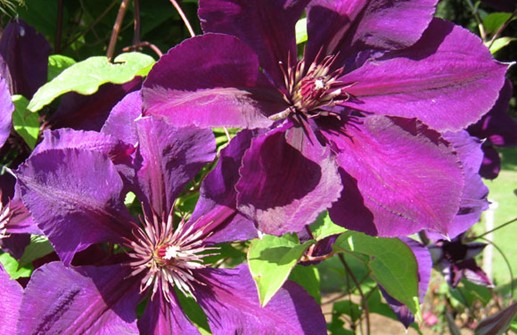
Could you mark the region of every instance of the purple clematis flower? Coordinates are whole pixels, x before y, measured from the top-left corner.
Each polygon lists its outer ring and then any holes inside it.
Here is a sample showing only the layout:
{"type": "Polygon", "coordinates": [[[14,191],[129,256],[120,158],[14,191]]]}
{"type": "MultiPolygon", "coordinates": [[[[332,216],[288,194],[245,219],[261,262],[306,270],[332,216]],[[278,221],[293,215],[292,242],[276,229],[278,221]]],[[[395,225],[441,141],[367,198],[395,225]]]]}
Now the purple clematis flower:
{"type": "Polygon", "coordinates": [[[491,287],[494,286],[487,275],[476,263],[474,257],[480,253],[485,248],[486,244],[477,242],[464,243],[464,233],[451,240],[439,240],[428,246],[432,256],[434,265],[443,273],[447,281],[452,287],[456,287],[463,277],[476,284],[491,287]]]}
{"type": "Polygon", "coordinates": [[[465,184],[464,165],[451,143],[441,136],[446,131],[456,132],[477,121],[492,107],[503,84],[507,66],[494,61],[480,39],[462,28],[432,17],[436,0],[310,1],[269,0],[262,1],[200,0],[199,14],[205,35],[187,40],[171,50],[156,64],[143,85],[144,114],[164,117],[177,126],[260,128],[241,155],[238,171],[236,205],[239,210],[257,223],[261,231],[273,234],[299,231],[327,208],[333,222],[351,229],[382,236],[402,236],[426,228],[447,234],[449,224],[460,210],[465,184]],[[293,27],[305,9],[307,14],[309,38],[302,59],[298,59],[293,27]]]}
{"type": "Polygon", "coordinates": [[[139,94],[131,94],[119,104],[102,131],[117,130],[115,134],[66,130],[47,132],[44,140],[17,173],[23,199],[41,230],[45,233],[65,264],[70,264],[75,254],[95,243],[108,242],[116,243],[126,252],[106,261],[110,265],[66,267],[60,262],[46,264],[34,273],[25,292],[21,307],[25,312],[18,321],[19,333],[44,333],[77,332],[147,334],[198,334],[197,330],[185,314],[179,296],[193,297],[206,314],[210,329],[214,334],[276,332],[288,334],[326,334],[326,326],[320,308],[301,287],[289,281],[266,307],[259,306],[257,290],[246,265],[232,269],[211,268],[203,259],[216,251],[215,243],[237,240],[233,234],[237,222],[242,237],[251,238],[257,235],[250,221],[248,230],[233,208],[221,206],[206,206],[188,221],[174,222],[173,206],[176,198],[184,187],[204,165],[215,158],[215,142],[211,131],[192,128],[177,129],[159,120],[144,118],[115,127],[117,120],[125,120],[119,113],[129,107],[130,115],[139,108],[139,94]],[[131,189],[142,202],[143,214],[140,220],[133,218],[123,204],[123,195],[131,189]],[[136,315],[137,304],[147,297],[151,298],[138,322],[136,315]],[[116,139],[123,134],[130,144],[116,139]]]}

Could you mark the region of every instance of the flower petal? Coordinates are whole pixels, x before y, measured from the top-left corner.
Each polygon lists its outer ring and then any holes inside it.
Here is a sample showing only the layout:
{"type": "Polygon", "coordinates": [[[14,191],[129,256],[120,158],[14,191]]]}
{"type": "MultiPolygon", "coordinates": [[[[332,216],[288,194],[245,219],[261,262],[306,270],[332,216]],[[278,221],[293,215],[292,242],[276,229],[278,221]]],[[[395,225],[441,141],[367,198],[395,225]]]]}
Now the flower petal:
{"type": "Polygon", "coordinates": [[[255,285],[247,267],[242,265],[233,269],[206,269],[199,271],[207,285],[197,285],[195,293],[198,302],[206,313],[211,330],[215,334],[234,334],[238,333],[255,334],[326,334],[326,324],[320,308],[310,295],[296,284],[288,281],[265,307],[260,306],[255,285]]]}
{"type": "Polygon", "coordinates": [[[308,42],[306,52],[306,60],[312,61],[321,49],[324,55],[338,54],[339,59],[347,59],[351,57],[355,57],[365,50],[371,52],[375,50],[387,51],[401,49],[412,45],[419,39],[431,20],[435,10],[436,0],[419,0],[399,1],[377,0],[312,0],[308,9],[308,42]]]}
{"type": "Polygon", "coordinates": [[[484,152],[483,162],[479,172],[480,175],[484,178],[492,180],[496,178],[499,174],[501,169],[501,160],[498,151],[491,145],[485,142],[486,143],[482,146],[483,154],[484,152]]]}
{"type": "Polygon", "coordinates": [[[200,333],[190,321],[183,312],[175,296],[172,295],[173,300],[167,303],[160,290],[158,290],[155,297],[151,300],[149,302],[141,318],[138,322],[138,326],[141,334],[156,335],[168,334],[189,335],[195,335],[200,333]]]}
{"type": "Polygon", "coordinates": [[[212,233],[203,240],[207,243],[218,243],[244,240],[248,240],[257,237],[257,231],[252,221],[243,215],[236,211],[236,196],[235,185],[239,178],[239,170],[244,153],[249,147],[256,132],[247,130],[242,130],[232,139],[227,147],[221,150],[219,159],[217,165],[206,177],[201,185],[200,194],[196,207],[190,219],[199,229],[203,228],[203,224],[208,220],[212,220],[218,226],[211,224],[211,228],[205,231],[212,233]],[[220,215],[225,215],[225,222],[221,221],[220,215]]]}
{"type": "Polygon", "coordinates": [[[239,210],[254,220],[262,232],[280,235],[287,232],[298,232],[316,219],[317,215],[338,198],[342,187],[334,160],[330,155],[330,150],[319,143],[314,135],[307,136],[302,128],[291,128],[288,124],[254,139],[250,148],[245,154],[242,161],[242,166],[239,172],[241,177],[236,186],[237,194],[237,202],[239,210]]]}
{"type": "Polygon", "coordinates": [[[16,334],[17,327],[16,326],[19,315],[23,292],[22,287],[15,280],[11,280],[9,276],[0,264],[0,287],[2,287],[2,299],[0,299],[0,309],[2,312],[2,322],[0,322],[0,334],[16,334]]]}
{"type": "Polygon", "coordinates": [[[49,44],[42,35],[38,33],[35,29],[25,23],[23,20],[18,19],[11,22],[5,27],[0,40],[0,54],[8,65],[9,70],[12,82],[10,84],[12,94],[20,94],[30,100],[38,88],[47,82],[48,60],[51,48],[49,44]]]}
{"type": "Polygon", "coordinates": [[[287,64],[295,64],[297,52],[295,37],[295,25],[309,0],[257,0],[239,1],[217,0],[201,0],[199,4],[199,15],[204,32],[222,33],[237,36],[256,52],[259,57],[260,65],[278,86],[283,85],[283,76],[278,63],[287,64]]]}
{"type": "Polygon", "coordinates": [[[114,106],[102,128],[101,131],[129,144],[136,145],[138,138],[136,130],[135,119],[141,115],[142,111],[142,100],[140,91],[136,91],[128,94],[114,106]]]}
{"type": "Polygon", "coordinates": [[[164,121],[149,117],[137,120],[136,124],[139,141],[137,163],[138,167],[137,178],[141,195],[140,200],[145,200],[145,205],[152,207],[155,214],[168,216],[176,198],[186,185],[200,170],[205,164],[212,161],[215,157],[215,139],[210,129],[200,129],[192,127],[186,128],[175,128],[164,121]]]}
{"type": "Polygon", "coordinates": [[[22,199],[40,228],[48,237],[54,248],[65,264],[69,264],[76,252],[86,249],[91,244],[103,241],[119,242],[125,237],[129,238],[131,234],[131,227],[129,222],[133,220],[123,203],[123,183],[115,167],[107,157],[98,152],[76,149],[53,149],[44,151],[32,156],[17,171],[18,182],[20,186],[22,199]]]}
{"type": "Polygon", "coordinates": [[[9,136],[12,126],[12,114],[14,110],[14,106],[11,100],[11,96],[8,88],[6,80],[0,76],[0,148],[1,148],[9,136]]]}
{"type": "Polygon", "coordinates": [[[494,105],[504,81],[504,76],[507,66],[496,62],[478,37],[462,28],[441,20],[435,19],[418,42],[408,49],[390,54],[383,58],[367,62],[358,69],[340,78],[352,86],[345,90],[353,97],[342,104],[363,111],[410,118],[415,117],[434,129],[455,131],[460,130],[477,121],[494,105]]]}
{"type": "Polygon", "coordinates": [[[174,126],[194,125],[200,127],[213,127],[222,126],[248,128],[257,128],[269,126],[272,122],[266,116],[279,112],[285,108],[282,98],[276,90],[268,86],[259,87],[259,64],[256,56],[250,48],[233,36],[217,34],[208,34],[189,39],[172,49],[156,63],[146,79],[142,90],[145,115],[154,115],[167,117],[174,126]]]}
{"type": "Polygon", "coordinates": [[[488,208],[488,200],[487,202],[488,189],[483,182],[478,172],[483,158],[483,153],[481,150],[481,141],[469,136],[466,130],[458,133],[448,133],[443,136],[452,145],[462,162],[465,181],[459,210],[457,214],[454,218],[447,226],[447,230],[440,233],[446,233],[449,238],[453,238],[465,231],[479,221],[482,212],[488,208]]]}
{"type": "Polygon", "coordinates": [[[414,120],[402,119],[392,119],[380,116],[365,117],[362,123],[350,124],[343,131],[347,136],[337,136],[329,132],[323,133],[336,147],[339,152],[337,159],[344,184],[342,196],[328,212],[334,222],[348,228],[374,235],[391,237],[412,234],[424,228],[428,228],[443,232],[458,211],[464,179],[460,162],[452,149],[434,132],[414,120]]]}
{"type": "Polygon", "coordinates": [[[136,308],[139,298],[139,283],[131,280],[124,280],[130,273],[117,265],[97,267],[80,267],[75,270],[64,266],[59,262],[53,262],[35,270],[24,294],[21,307],[24,312],[20,314],[18,325],[18,334],[85,334],[138,334],[136,323],[136,308]]]}

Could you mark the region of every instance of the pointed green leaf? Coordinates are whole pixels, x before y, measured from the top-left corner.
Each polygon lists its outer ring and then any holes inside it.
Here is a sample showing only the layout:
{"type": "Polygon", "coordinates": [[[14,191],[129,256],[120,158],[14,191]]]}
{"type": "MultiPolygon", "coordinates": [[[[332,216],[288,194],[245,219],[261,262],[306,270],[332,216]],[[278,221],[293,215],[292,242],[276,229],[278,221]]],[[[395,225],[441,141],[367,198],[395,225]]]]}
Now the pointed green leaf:
{"type": "Polygon", "coordinates": [[[493,55],[494,54],[500,50],[505,47],[513,41],[516,41],[517,39],[517,38],[513,37],[502,37],[495,40],[490,47],[490,51],[493,55]]]}
{"type": "Polygon", "coordinates": [[[312,233],[314,238],[318,241],[330,236],[343,233],[346,229],[333,223],[330,218],[327,211],[320,214],[314,223],[310,225],[310,229],[312,233]]]}
{"type": "Polygon", "coordinates": [[[56,98],[68,92],[76,92],[80,94],[87,95],[95,93],[98,89],[100,85],[107,83],[122,84],[131,80],[142,71],[147,71],[147,68],[154,63],[154,59],[146,54],[135,52],[121,54],[116,58],[113,63],[109,62],[107,58],[102,56],[91,57],[83,61],[77,63],[67,68],[51,81],[42,86],[35,94],[28,107],[33,112],[37,111],[53,101],[56,98]]]}
{"type": "Polygon", "coordinates": [[[483,26],[487,34],[492,34],[498,31],[503,24],[509,19],[514,20],[517,18],[513,17],[512,19],[512,14],[507,12],[497,12],[487,15],[483,20],[483,26]]]}
{"type": "Polygon", "coordinates": [[[338,252],[347,252],[363,254],[369,256],[368,265],[372,273],[373,278],[394,298],[408,306],[411,312],[418,318],[420,313],[418,295],[418,265],[415,257],[410,248],[404,243],[398,239],[394,238],[382,238],[369,236],[360,232],[347,231],[338,238],[334,245],[334,249],[338,252]]]}
{"type": "Polygon", "coordinates": [[[24,97],[20,95],[13,95],[12,100],[15,107],[15,111],[13,112],[12,121],[14,129],[23,139],[32,150],[35,146],[38,138],[40,125],[39,122],[39,114],[30,112],[27,108],[29,101],[24,97]]]}
{"type": "Polygon", "coordinates": [[[294,267],[307,248],[315,242],[313,241],[308,241],[302,244],[298,244],[297,238],[293,235],[285,235],[280,237],[269,235],[265,235],[260,239],[256,239],[251,242],[248,254],[248,261],[251,274],[256,284],[261,305],[265,306],[282,286],[287,279],[291,271],[294,267]]]}

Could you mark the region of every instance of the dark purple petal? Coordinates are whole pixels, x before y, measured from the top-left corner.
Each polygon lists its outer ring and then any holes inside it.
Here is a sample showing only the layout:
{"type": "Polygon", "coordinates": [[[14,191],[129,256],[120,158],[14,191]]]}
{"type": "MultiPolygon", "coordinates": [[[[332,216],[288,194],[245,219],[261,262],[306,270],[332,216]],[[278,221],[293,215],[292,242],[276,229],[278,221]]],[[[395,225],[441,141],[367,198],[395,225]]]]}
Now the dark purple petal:
{"type": "Polygon", "coordinates": [[[487,114],[483,116],[481,120],[468,128],[469,133],[474,136],[484,139],[486,138],[493,144],[497,146],[513,146],[517,145],[517,124],[508,113],[509,102],[513,94],[513,89],[510,81],[507,80],[500,93],[498,99],[492,109],[487,114]]]}
{"type": "Polygon", "coordinates": [[[112,162],[104,155],[98,152],[75,149],[66,149],[58,150],[54,149],[41,152],[31,157],[16,171],[23,201],[28,208],[41,230],[47,235],[55,250],[66,264],[70,263],[75,253],[85,249],[92,244],[103,241],[120,242],[125,237],[129,238],[131,234],[131,228],[130,223],[132,219],[124,205],[121,192],[123,187],[122,180],[112,162]]]}
{"type": "Polygon", "coordinates": [[[320,51],[325,55],[338,54],[339,59],[346,59],[356,55],[365,50],[369,51],[378,50],[386,51],[401,49],[412,45],[420,38],[432,19],[435,9],[436,0],[418,0],[400,1],[378,0],[312,0],[308,9],[308,42],[306,52],[306,60],[312,61],[320,51]]]}
{"type": "Polygon", "coordinates": [[[478,173],[484,178],[492,180],[496,178],[499,174],[501,169],[501,160],[498,151],[491,145],[485,142],[482,146],[482,148],[484,155],[482,164],[478,173]]]}
{"type": "Polygon", "coordinates": [[[209,34],[189,39],[172,49],[156,63],[146,79],[142,90],[145,115],[154,115],[167,117],[174,126],[194,125],[202,128],[222,126],[248,128],[268,127],[273,122],[266,117],[285,109],[285,104],[280,95],[274,88],[266,86],[259,87],[259,66],[257,57],[249,47],[233,36],[216,34],[209,34]]]}
{"type": "Polygon", "coordinates": [[[251,239],[257,237],[257,231],[253,222],[243,215],[235,211],[236,207],[236,196],[235,185],[239,179],[239,175],[238,171],[241,165],[242,157],[251,144],[251,141],[255,134],[254,132],[247,130],[242,130],[230,141],[229,145],[220,152],[220,156],[216,166],[206,177],[201,185],[200,194],[196,207],[191,217],[190,222],[199,222],[196,224],[200,229],[205,221],[212,218],[216,215],[220,225],[220,215],[226,216],[224,226],[215,226],[209,230],[213,233],[205,239],[205,243],[217,243],[251,239]]]}
{"type": "Polygon", "coordinates": [[[195,294],[198,302],[206,313],[211,330],[215,334],[235,334],[239,333],[254,334],[326,334],[326,324],[320,308],[311,296],[299,286],[292,282],[287,282],[264,308],[260,306],[257,291],[249,270],[245,265],[232,269],[206,269],[198,271],[207,285],[196,285],[195,294]]]}
{"type": "Polygon", "coordinates": [[[49,120],[49,124],[53,129],[66,127],[76,129],[99,131],[108,117],[111,110],[125,95],[140,88],[142,83],[142,77],[137,77],[131,81],[120,85],[108,83],[100,86],[97,92],[91,95],[83,95],[73,92],[68,93],[61,98],[61,102],[56,112],[52,114],[49,120]]]}
{"type": "Polygon", "coordinates": [[[517,6],[517,0],[481,0],[481,2],[486,4],[491,7],[499,11],[510,12],[514,11],[517,6]]]}
{"type": "Polygon", "coordinates": [[[138,334],[136,323],[136,308],[139,298],[139,282],[125,279],[129,274],[128,269],[124,269],[117,265],[98,267],[80,267],[75,270],[71,268],[66,268],[61,262],[54,262],[43,266],[35,271],[24,293],[18,325],[19,334],[107,334],[138,334]]]}
{"type": "Polygon", "coordinates": [[[488,189],[484,184],[478,172],[483,158],[483,153],[481,150],[481,142],[475,138],[469,136],[466,130],[458,133],[448,133],[443,136],[451,144],[458,155],[462,163],[465,181],[459,210],[457,214],[454,218],[447,226],[447,231],[442,231],[442,233],[446,233],[449,238],[453,238],[466,230],[479,221],[482,212],[488,208],[488,200],[487,202],[488,189]]]}
{"type": "Polygon", "coordinates": [[[158,290],[156,296],[151,300],[149,302],[141,318],[138,322],[138,327],[141,333],[141,334],[156,335],[168,334],[189,335],[200,334],[197,329],[184,314],[175,296],[172,295],[173,300],[171,302],[167,302],[163,296],[161,290],[158,290]]]}
{"type": "Polygon", "coordinates": [[[250,148],[245,154],[242,161],[242,166],[239,171],[241,177],[235,188],[238,192],[237,201],[239,210],[254,220],[262,232],[280,235],[287,232],[296,232],[301,230],[304,226],[313,222],[319,213],[329,207],[332,202],[337,200],[342,187],[335,162],[328,148],[322,146],[313,135],[307,136],[304,129],[292,127],[288,124],[254,139],[250,148]]]}
{"type": "Polygon", "coordinates": [[[124,164],[129,165],[131,160],[131,156],[135,150],[131,144],[127,144],[110,135],[93,131],[85,131],[69,129],[60,129],[52,131],[48,130],[44,132],[43,141],[33,150],[33,155],[47,150],[56,149],[78,149],[98,152],[108,156],[112,160],[114,164],[124,164]]]}
{"type": "Polygon", "coordinates": [[[38,88],[47,82],[48,60],[50,52],[50,46],[43,36],[22,20],[19,19],[8,24],[6,28],[3,30],[0,42],[0,54],[6,62],[8,66],[12,82],[10,84],[12,94],[20,94],[30,100],[38,88]]]}
{"type": "Polygon", "coordinates": [[[118,103],[114,106],[109,115],[101,130],[102,133],[108,134],[124,142],[134,145],[136,145],[138,138],[136,130],[135,119],[141,115],[142,109],[142,100],[140,91],[136,91],[128,94],[118,103]]]}
{"type": "Polygon", "coordinates": [[[17,324],[23,293],[23,288],[15,280],[11,280],[0,264],[0,287],[2,288],[2,292],[0,302],[0,311],[2,311],[2,320],[0,323],[0,334],[17,334],[17,324]]]}
{"type": "Polygon", "coordinates": [[[485,319],[481,320],[475,330],[475,335],[482,335],[501,334],[508,330],[509,326],[515,318],[517,314],[517,303],[515,302],[510,305],[510,306],[495,314],[485,319]]]}
{"type": "Polygon", "coordinates": [[[435,19],[418,42],[413,46],[402,51],[393,53],[383,58],[367,62],[358,69],[342,77],[343,81],[352,86],[345,89],[353,97],[342,104],[364,111],[410,118],[415,117],[436,130],[460,130],[466,126],[479,120],[494,104],[504,81],[504,76],[507,66],[493,60],[491,55],[479,38],[466,30],[451,23],[435,19]]]}
{"type": "Polygon", "coordinates": [[[261,66],[265,71],[279,86],[283,85],[283,76],[278,63],[289,64],[295,64],[297,53],[295,37],[295,25],[309,0],[263,0],[239,1],[217,0],[201,0],[199,4],[199,15],[204,32],[224,33],[237,36],[256,52],[261,66]]]}
{"type": "Polygon", "coordinates": [[[363,119],[362,123],[349,123],[344,131],[348,136],[336,136],[329,132],[323,134],[336,146],[339,152],[338,159],[344,186],[341,198],[335,203],[329,211],[330,216],[334,222],[347,228],[378,236],[404,236],[426,228],[446,233],[447,225],[458,211],[464,183],[461,164],[454,152],[437,134],[415,120],[401,119],[392,119],[380,116],[371,116],[363,119]]]}
{"type": "Polygon", "coordinates": [[[494,287],[491,280],[481,267],[479,267],[474,259],[468,259],[458,264],[458,267],[462,270],[464,275],[466,279],[475,284],[490,287],[494,287]]]}
{"type": "Polygon", "coordinates": [[[12,124],[12,114],[14,110],[14,106],[11,100],[11,96],[5,79],[0,76],[0,148],[2,147],[9,136],[11,130],[12,124]]]}
{"type": "Polygon", "coordinates": [[[145,205],[150,205],[155,213],[167,216],[171,210],[176,198],[186,185],[201,169],[207,163],[212,161],[215,157],[215,139],[210,129],[200,129],[192,127],[186,128],[175,128],[164,121],[149,117],[137,120],[136,124],[138,136],[138,165],[137,178],[140,191],[146,200],[145,205]]]}

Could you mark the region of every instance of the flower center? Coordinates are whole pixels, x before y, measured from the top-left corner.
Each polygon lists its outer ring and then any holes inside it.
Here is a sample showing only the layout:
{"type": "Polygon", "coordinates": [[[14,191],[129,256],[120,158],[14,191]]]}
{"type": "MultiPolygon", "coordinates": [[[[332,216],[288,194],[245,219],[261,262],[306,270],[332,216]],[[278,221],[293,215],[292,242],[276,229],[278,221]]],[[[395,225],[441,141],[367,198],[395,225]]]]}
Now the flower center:
{"type": "Polygon", "coordinates": [[[331,115],[339,117],[339,114],[333,111],[333,107],[342,101],[346,100],[350,97],[344,90],[347,86],[342,83],[339,79],[344,69],[330,70],[336,56],[328,56],[319,62],[315,61],[307,68],[304,60],[300,60],[295,67],[289,67],[284,71],[284,80],[287,90],[287,94],[284,94],[284,100],[291,106],[282,112],[269,117],[274,120],[282,119],[289,116],[308,118],[331,115]]]}
{"type": "Polygon", "coordinates": [[[217,249],[205,246],[200,238],[203,234],[203,230],[192,232],[192,226],[187,228],[183,219],[174,231],[171,214],[166,222],[162,222],[155,216],[151,222],[145,217],[144,227],[135,229],[135,239],[129,243],[133,251],[128,255],[135,260],[130,263],[133,269],[132,276],[144,272],[144,276],[142,280],[140,289],[142,293],[152,286],[152,299],[157,291],[161,290],[167,301],[171,301],[171,296],[174,286],[184,294],[194,298],[194,283],[205,285],[196,278],[195,271],[205,267],[203,259],[212,254],[205,251],[217,249]]]}

